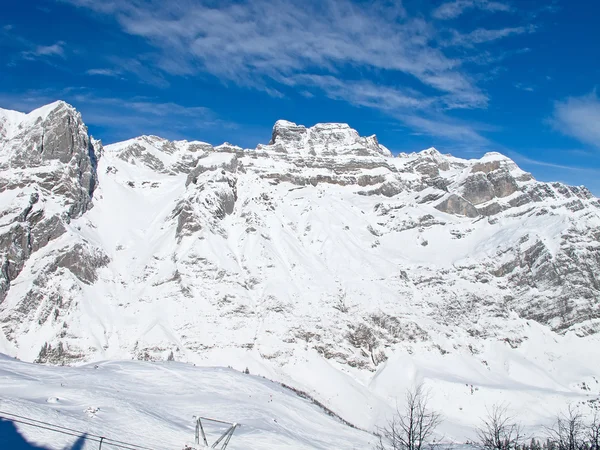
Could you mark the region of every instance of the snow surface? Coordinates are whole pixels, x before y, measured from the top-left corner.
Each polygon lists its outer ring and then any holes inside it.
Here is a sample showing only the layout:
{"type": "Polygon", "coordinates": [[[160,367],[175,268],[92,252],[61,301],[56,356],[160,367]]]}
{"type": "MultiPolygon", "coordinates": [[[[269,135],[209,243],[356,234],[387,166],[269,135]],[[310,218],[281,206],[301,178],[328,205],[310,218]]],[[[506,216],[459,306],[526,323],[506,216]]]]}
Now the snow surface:
{"type": "MultiPolygon", "coordinates": [[[[65,367],[48,367],[20,362],[0,355],[0,411],[19,415],[69,428],[155,449],[182,449],[185,443],[194,443],[194,416],[210,417],[240,424],[227,448],[232,450],[273,449],[354,449],[371,448],[375,440],[373,435],[347,426],[310,401],[279,385],[257,376],[244,374],[228,368],[201,368],[174,362],[152,363],[125,361],[103,362],[73,368],[65,367]]],[[[29,441],[51,449],[62,449],[72,444],[76,438],[29,426],[17,424],[19,432],[29,441]]],[[[204,422],[210,445],[219,437],[226,427],[204,422]]],[[[88,442],[83,449],[97,449],[99,444],[88,442]]]]}

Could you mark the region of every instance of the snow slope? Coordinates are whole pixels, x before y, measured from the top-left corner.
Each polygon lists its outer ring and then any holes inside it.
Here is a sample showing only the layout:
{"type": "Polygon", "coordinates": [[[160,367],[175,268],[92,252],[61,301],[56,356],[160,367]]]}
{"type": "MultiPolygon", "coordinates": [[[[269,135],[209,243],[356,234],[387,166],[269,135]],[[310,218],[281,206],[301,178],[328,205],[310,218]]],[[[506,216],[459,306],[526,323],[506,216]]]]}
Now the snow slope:
{"type": "MultiPolygon", "coordinates": [[[[372,435],[345,425],[314,404],[277,384],[256,376],[248,375],[227,368],[200,368],[181,363],[107,362],[74,368],[62,367],[47,367],[19,362],[6,357],[0,357],[0,411],[14,414],[154,449],[182,449],[186,443],[194,443],[194,416],[217,416],[222,420],[240,423],[229,445],[228,449],[356,449],[369,448],[375,439],[372,435]]],[[[73,443],[76,438],[25,425],[18,425],[19,432],[30,442],[52,449],[61,449],[73,443]]],[[[211,445],[224,430],[222,426],[204,424],[211,445]]],[[[89,443],[83,449],[97,449],[99,444],[89,443]]]]}

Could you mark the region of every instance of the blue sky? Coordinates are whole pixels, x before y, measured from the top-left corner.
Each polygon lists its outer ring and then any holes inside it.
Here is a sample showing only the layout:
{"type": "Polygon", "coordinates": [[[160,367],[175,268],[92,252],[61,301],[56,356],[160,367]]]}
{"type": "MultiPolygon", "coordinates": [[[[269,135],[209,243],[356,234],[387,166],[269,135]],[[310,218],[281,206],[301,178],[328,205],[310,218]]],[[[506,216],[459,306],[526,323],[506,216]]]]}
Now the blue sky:
{"type": "Polygon", "coordinates": [[[279,117],[309,126],[318,122],[347,122],[363,135],[374,134],[394,152],[419,150],[433,146],[444,152],[471,159],[491,150],[505,153],[540,180],[584,184],[600,196],[600,101],[597,88],[600,83],[600,34],[597,18],[600,13],[600,3],[583,0],[428,0],[378,1],[322,0],[318,1],[256,0],[252,1],[132,0],[5,0],[0,17],[0,107],[25,111],[57,99],[64,99],[80,110],[93,135],[108,143],[143,134],[154,134],[173,139],[200,139],[215,144],[227,141],[249,148],[269,141],[272,125],[279,117]]]}

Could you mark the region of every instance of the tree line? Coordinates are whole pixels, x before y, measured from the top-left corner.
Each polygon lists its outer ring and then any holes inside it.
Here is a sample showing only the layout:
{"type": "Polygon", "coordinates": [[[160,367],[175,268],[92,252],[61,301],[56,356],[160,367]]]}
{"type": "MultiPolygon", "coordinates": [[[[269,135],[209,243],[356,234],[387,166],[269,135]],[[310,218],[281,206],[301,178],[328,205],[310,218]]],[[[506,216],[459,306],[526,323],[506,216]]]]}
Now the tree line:
{"type": "MultiPolygon", "coordinates": [[[[495,405],[487,411],[486,416],[482,418],[477,430],[477,442],[471,443],[483,450],[600,450],[600,414],[596,411],[588,419],[572,405],[557,415],[553,424],[543,430],[544,438],[540,440],[526,435],[520,422],[509,414],[506,405],[495,405]]],[[[445,445],[440,443],[441,439],[435,439],[436,430],[443,420],[442,415],[429,407],[429,393],[420,385],[406,392],[404,410],[397,407],[394,416],[386,425],[378,430],[379,439],[374,450],[431,450],[445,445]]]]}

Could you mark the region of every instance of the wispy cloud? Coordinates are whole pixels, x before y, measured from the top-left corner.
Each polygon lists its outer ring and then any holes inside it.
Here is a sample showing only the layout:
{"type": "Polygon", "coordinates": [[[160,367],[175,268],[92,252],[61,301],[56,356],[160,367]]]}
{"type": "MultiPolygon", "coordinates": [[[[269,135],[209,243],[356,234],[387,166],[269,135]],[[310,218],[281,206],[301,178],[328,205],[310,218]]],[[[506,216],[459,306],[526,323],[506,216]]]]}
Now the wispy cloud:
{"type": "Polygon", "coordinates": [[[30,61],[39,60],[49,64],[51,60],[57,58],[66,59],[66,43],[63,41],[57,41],[49,45],[45,45],[31,40],[19,33],[19,29],[10,23],[0,27],[0,40],[8,49],[13,51],[13,53],[8,53],[10,61],[9,65],[14,66],[20,61],[25,60],[30,61]]]}
{"type": "Polygon", "coordinates": [[[170,102],[162,102],[152,98],[142,98],[138,97],[128,98],[103,97],[91,93],[83,92],[70,96],[70,101],[81,110],[83,118],[90,125],[110,129],[113,135],[120,139],[128,138],[144,134],[154,134],[173,139],[183,138],[191,132],[198,132],[212,127],[235,128],[236,124],[220,119],[211,109],[201,106],[191,106],[170,102]]]}
{"type": "Polygon", "coordinates": [[[515,84],[515,88],[517,88],[517,89],[529,92],[534,92],[535,90],[535,88],[533,86],[519,82],[515,84]]]}
{"type": "MultiPolygon", "coordinates": [[[[65,0],[75,5],[113,18],[127,34],[143,38],[152,50],[140,57],[112,61],[115,72],[134,74],[146,83],[166,88],[170,76],[212,76],[223,82],[260,90],[273,97],[284,97],[290,88],[302,96],[320,94],[358,106],[376,109],[397,118],[409,117],[416,111],[425,120],[437,120],[454,109],[487,108],[489,96],[477,83],[490,72],[482,66],[498,59],[492,54],[483,55],[475,46],[530,31],[532,27],[509,27],[497,30],[478,29],[462,34],[451,30],[450,40],[441,38],[439,26],[424,16],[410,16],[400,2],[376,0],[367,4],[348,0],[331,0],[296,2],[289,0],[252,0],[209,2],[182,0],[176,2],[108,0],[101,2],[90,0],[65,0]],[[477,59],[477,64],[466,65],[477,59]]],[[[443,4],[432,12],[433,18],[449,20],[470,9],[490,12],[513,11],[513,7],[505,3],[485,0],[455,0],[443,4]]],[[[450,126],[441,128],[452,138],[468,137],[468,132],[462,133],[450,126]]],[[[444,123],[453,123],[446,117],[444,123]]]]}
{"type": "Polygon", "coordinates": [[[161,2],[131,3],[108,1],[98,5],[87,0],[71,0],[77,4],[113,14],[127,33],[144,37],[160,51],[154,62],[166,72],[177,75],[190,75],[202,71],[246,86],[260,86],[266,78],[283,83],[288,77],[303,73],[336,72],[343,68],[361,68],[369,70],[389,70],[413,77],[424,85],[445,93],[466,92],[481,92],[468,75],[460,69],[460,62],[448,57],[430,44],[435,32],[424,20],[405,17],[401,11],[396,13],[392,20],[383,14],[384,6],[366,9],[344,0],[299,3],[282,0],[233,3],[221,3],[217,9],[193,2],[184,1],[168,6],[161,2]]]}
{"type": "Polygon", "coordinates": [[[489,144],[489,140],[481,135],[472,124],[458,122],[443,116],[435,118],[429,118],[413,114],[408,114],[402,117],[404,123],[413,128],[428,135],[448,139],[459,142],[468,142],[472,145],[485,146],[489,144]]]}
{"type": "Polygon", "coordinates": [[[31,50],[23,51],[22,53],[22,57],[29,60],[36,59],[40,57],[51,57],[56,56],[61,58],[65,58],[65,44],[63,41],[59,41],[51,45],[46,46],[40,45],[37,46],[31,50]]]}
{"type": "MultiPolygon", "coordinates": [[[[354,80],[341,79],[330,75],[311,75],[305,74],[287,78],[286,84],[318,88],[328,97],[337,100],[342,100],[356,106],[367,107],[384,111],[393,115],[408,109],[413,110],[425,111],[464,108],[474,108],[486,106],[487,97],[479,92],[462,92],[458,89],[453,93],[437,96],[428,96],[415,89],[399,86],[381,85],[369,80],[362,79],[354,80]]],[[[452,79],[445,82],[451,83],[452,79]]]]}
{"type": "Polygon", "coordinates": [[[139,80],[145,84],[161,88],[167,88],[170,84],[165,78],[162,72],[156,69],[154,62],[150,60],[150,56],[146,55],[140,55],[136,58],[114,56],[112,55],[107,58],[109,63],[114,64],[112,70],[116,73],[133,75],[139,80]]]}
{"type": "Polygon", "coordinates": [[[460,33],[454,30],[452,38],[447,43],[447,45],[454,45],[470,47],[480,44],[494,41],[511,36],[534,32],[536,28],[532,25],[527,26],[513,27],[498,29],[477,29],[467,33],[460,33]]]}
{"type": "Polygon", "coordinates": [[[323,92],[326,96],[332,99],[345,101],[356,106],[366,107],[392,111],[400,110],[405,108],[422,109],[430,107],[435,100],[434,98],[421,95],[418,91],[387,86],[380,86],[368,80],[344,80],[328,75],[298,75],[286,81],[291,85],[297,85],[317,88],[323,92]]]}
{"type": "Polygon", "coordinates": [[[97,69],[90,69],[86,71],[86,74],[96,76],[119,77],[121,76],[121,72],[115,69],[101,68],[97,69]]]}
{"type": "Polygon", "coordinates": [[[111,55],[106,58],[107,62],[114,67],[92,68],[85,71],[86,74],[92,76],[100,76],[124,79],[132,75],[138,80],[145,84],[151,85],[156,87],[163,88],[169,87],[170,84],[160,72],[152,68],[150,64],[145,64],[141,61],[130,58],[122,58],[111,55]]]}
{"type": "Polygon", "coordinates": [[[588,167],[575,166],[550,162],[542,160],[530,158],[521,154],[513,152],[509,152],[514,159],[522,163],[525,163],[537,166],[548,167],[548,168],[564,170],[575,172],[583,173],[596,174],[600,174],[600,169],[588,167]]]}
{"type": "Polygon", "coordinates": [[[216,127],[233,129],[238,125],[222,119],[210,109],[203,106],[192,106],[171,102],[163,102],[153,98],[142,97],[120,98],[99,95],[83,88],[32,90],[18,94],[0,94],[0,104],[7,108],[27,112],[58,99],[66,100],[80,111],[86,124],[92,127],[110,131],[114,139],[125,139],[145,134],[153,134],[172,139],[184,138],[191,133],[199,133],[204,130],[216,127]]]}
{"type": "Polygon", "coordinates": [[[458,17],[468,10],[473,9],[478,9],[490,12],[509,12],[514,9],[507,3],[487,0],[454,0],[444,3],[432,11],[432,16],[437,19],[444,20],[454,19],[458,17]]]}
{"type": "Polygon", "coordinates": [[[553,116],[551,120],[552,125],[559,131],[593,147],[600,149],[600,100],[595,90],[591,93],[581,97],[570,97],[564,100],[555,102],[553,116]]]}

